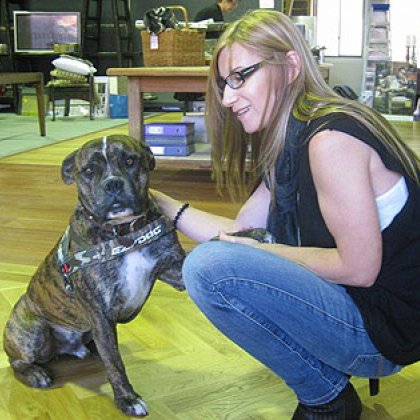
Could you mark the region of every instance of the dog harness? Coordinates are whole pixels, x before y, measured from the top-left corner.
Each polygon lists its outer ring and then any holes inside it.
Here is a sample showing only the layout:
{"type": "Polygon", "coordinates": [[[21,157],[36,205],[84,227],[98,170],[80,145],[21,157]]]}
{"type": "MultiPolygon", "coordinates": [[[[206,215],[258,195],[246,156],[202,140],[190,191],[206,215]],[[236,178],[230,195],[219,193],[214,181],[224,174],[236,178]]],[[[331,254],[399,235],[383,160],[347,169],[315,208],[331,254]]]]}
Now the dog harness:
{"type": "Polygon", "coordinates": [[[137,231],[129,233],[101,243],[97,245],[90,245],[81,240],[73,231],[70,225],[67,228],[60,241],[57,252],[57,257],[60,271],[63,277],[65,284],[65,288],[68,293],[73,292],[73,286],[70,277],[79,270],[95,264],[102,263],[122,256],[127,253],[141,248],[161,238],[175,230],[172,222],[166,216],[162,216],[137,231]],[[80,250],[72,254],[70,252],[70,242],[76,242],[80,250]]]}

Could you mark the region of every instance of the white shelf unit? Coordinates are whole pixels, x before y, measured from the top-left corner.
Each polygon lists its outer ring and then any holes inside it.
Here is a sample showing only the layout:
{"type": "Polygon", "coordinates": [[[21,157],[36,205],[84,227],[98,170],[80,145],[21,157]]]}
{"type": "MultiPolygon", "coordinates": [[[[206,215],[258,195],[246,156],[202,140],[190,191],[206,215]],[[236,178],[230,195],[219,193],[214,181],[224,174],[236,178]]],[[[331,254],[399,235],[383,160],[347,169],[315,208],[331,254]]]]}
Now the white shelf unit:
{"type": "Polygon", "coordinates": [[[94,86],[96,97],[97,102],[96,106],[95,115],[96,118],[109,118],[109,109],[110,87],[110,78],[106,76],[94,76],[94,86]]]}
{"type": "Polygon", "coordinates": [[[391,64],[390,16],[390,7],[389,0],[382,1],[380,0],[367,0],[365,14],[368,17],[365,24],[364,43],[363,77],[362,86],[361,102],[371,107],[373,106],[373,102],[375,91],[375,84],[378,68],[382,68],[391,64]]]}

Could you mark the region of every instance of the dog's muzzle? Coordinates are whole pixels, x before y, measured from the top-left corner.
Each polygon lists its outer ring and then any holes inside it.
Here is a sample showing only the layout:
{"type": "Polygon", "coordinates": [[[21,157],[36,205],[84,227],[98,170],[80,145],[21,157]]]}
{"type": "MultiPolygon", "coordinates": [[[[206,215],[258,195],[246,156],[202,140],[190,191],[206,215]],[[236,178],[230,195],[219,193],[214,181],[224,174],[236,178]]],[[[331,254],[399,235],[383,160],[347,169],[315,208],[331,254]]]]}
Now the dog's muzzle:
{"type": "Polygon", "coordinates": [[[121,177],[113,176],[104,180],[101,186],[103,193],[103,205],[107,220],[134,215],[134,198],[132,193],[128,192],[129,188],[125,180],[121,177]]]}

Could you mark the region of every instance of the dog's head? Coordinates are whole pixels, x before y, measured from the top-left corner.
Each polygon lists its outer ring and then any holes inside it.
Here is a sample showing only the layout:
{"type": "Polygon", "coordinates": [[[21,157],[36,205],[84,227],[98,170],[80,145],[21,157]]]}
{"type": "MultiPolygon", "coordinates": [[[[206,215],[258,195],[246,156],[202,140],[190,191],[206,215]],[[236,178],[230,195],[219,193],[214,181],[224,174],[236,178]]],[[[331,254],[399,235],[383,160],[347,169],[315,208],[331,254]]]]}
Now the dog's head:
{"type": "Polygon", "coordinates": [[[131,216],[142,215],[146,209],[148,198],[149,172],[154,169],[155,163],[153,155],[149,147],[140,141],[124,135],[112,135],[91,140],[80,148],[72,153],[62,163],[62,179],[67,184],[77,183],[79,200],[81,205],[100,222],[131,216]]]}

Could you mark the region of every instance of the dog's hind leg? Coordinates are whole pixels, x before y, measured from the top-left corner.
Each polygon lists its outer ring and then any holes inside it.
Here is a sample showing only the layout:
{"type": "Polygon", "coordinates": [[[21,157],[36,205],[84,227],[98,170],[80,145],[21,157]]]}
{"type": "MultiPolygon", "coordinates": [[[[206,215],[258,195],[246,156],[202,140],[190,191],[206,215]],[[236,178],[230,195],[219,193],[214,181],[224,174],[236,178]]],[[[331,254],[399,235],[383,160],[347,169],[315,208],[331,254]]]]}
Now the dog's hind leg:
{"type": "Polygon", "coordinates": [[[15,372],[17,378],[26,384],[32,387],[43,388],[49,388],[52,384],[52,378],[46,370],[37,363],[44,363],[53,357],[53,352],[50,328],[46,321],[40,318],[35,312],[31,310],[24,295],[15,306],[5,328],[3,342],[5,351],[9,357],[10,363],[15,372]]]}
{"type": "Polygon", "coordinates": [[[45,368],[41,366],[34,363],[29,363],[25,361],[21,360],[11,360],[11,365],[14,370],[16,378],[27,385],[36,388],[49,388],[53,385],[53,380],[51,376],[45,368]]]}

